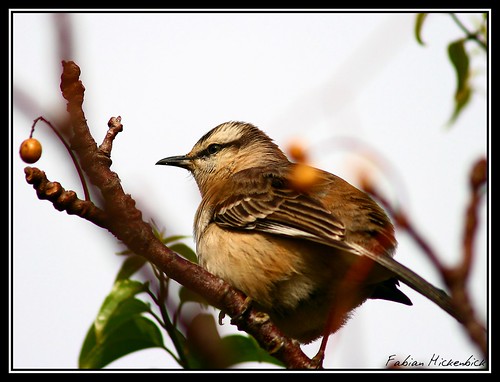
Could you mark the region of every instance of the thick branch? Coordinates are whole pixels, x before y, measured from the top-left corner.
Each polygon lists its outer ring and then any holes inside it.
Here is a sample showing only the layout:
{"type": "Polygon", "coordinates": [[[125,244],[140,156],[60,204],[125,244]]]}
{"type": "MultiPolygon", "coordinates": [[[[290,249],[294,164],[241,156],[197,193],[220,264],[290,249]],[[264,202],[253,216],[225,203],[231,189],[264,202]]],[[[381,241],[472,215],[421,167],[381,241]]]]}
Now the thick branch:
{"type": "Polygon", "coordinates": [[[61,78],[61,88],[63,96],[67,101],[67,108],[73,133],[71,140],[71,146],[88,178],[103,193],[104,205],[102,211],[91,202],[79,200],[73,191],[65,191],[59,183],[48,181],[43,172],[36,168],[25,168],[27,182],[32,184],[40,198],[50,200],[58,210],[64,210],[88,220],[108,230],[125,244],[133,252],[144,257],[155,265],[169,277],[205,297],[208,302],[232,317],[237,317],[238,328],[247,332],[256,338],[263,348],[271,352],[289,368],[310,368],[314,366],[310,359],[302,352],[298,343],[283,336],[271,322],[262,319],[261,313],[246,305],[244,295],[222,280],[209,273],[199,266],[184,259],[168,248],[154,236],[151,226],[142,220],[142,214],[135,206],[135,200],[123,191],[118,175],[110,170],[111,161],[110,157],[113,140],[122,129],[119,117],[110,120],[108,133],[102,144],[98,147],[88,128],[82,107],[85,88],[79,79],[80,69],[74,62],[63,62],[63,72],[61,78]]]}

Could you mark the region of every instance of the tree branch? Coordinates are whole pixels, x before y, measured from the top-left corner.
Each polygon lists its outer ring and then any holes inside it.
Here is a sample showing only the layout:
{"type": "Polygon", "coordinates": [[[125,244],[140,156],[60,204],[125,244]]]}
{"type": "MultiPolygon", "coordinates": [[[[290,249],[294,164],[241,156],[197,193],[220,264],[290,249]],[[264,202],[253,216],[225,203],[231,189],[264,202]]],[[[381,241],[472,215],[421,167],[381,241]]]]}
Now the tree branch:
{"type": "Polygon", "coordinates": [[[473,257],[473,244],[477,229],[477,210],[481,200],[483,187],[487,179],[487,166],[486,159],[481,158],[474,165],[470,175],[471,198],[466,213],[463,237],[463,255],[462,262],[454,267],[447,267],[412,223],[403,210],[396,208],[377,192],[369,182],[364,182],[362,188],[379,200],[393,218],[397,227],[406,231],[409,235],[419,246],[424,254],[428,257],[439,272],[444,282],[450,291],[451,298],[458,313],[461,318],[461,322],[470,338],[480,349],[485,357],[488,357],[486,329],[477,319],[466,285],[473,257]]]}
{"type": "Polygon", "coordinates": [[[238,328],[250,334],[259,342],[261,346],[283,362],[289,368],[303,369],[315,367],[312,362],[301,350],[297,342],[283,336],[270,321],[262,319],[262,314],[246,304],[244,294],[232,288],[229,284],[209,273],[199,266],[177,255],[154,236],[151,226],[142,220],[142,213],[136,208],[134,199],[122,189],[118,175],[110,170],[112,144],[117,135],[123,128],[120,117],[110,119],[108,132],[102,144],[98,147],[88,128],[83,108],[84,94],[85,89],[79,78],[81,69],[72,61],[63,61],[63,72],[61,76],[61,89],[63,96],[67,101],[67,109],[73,134],[70,140],[71,148],[75,153],[90,182],[101,191],[104,201],[104,205],[101,210],[90,201],[79,200],[73,191],[66,191],[58,182],[50,182],[46,177],[44,172],[28,166],[25,170],[27,182],[33,185],[39,198],[50,200],[58,210],[74,214],[108,230],[126,245],[133,252],[144,257],[155,265],[169,277],[203,296],[209,303],[230,316],[238,318],[237,323],[238,328]]]}

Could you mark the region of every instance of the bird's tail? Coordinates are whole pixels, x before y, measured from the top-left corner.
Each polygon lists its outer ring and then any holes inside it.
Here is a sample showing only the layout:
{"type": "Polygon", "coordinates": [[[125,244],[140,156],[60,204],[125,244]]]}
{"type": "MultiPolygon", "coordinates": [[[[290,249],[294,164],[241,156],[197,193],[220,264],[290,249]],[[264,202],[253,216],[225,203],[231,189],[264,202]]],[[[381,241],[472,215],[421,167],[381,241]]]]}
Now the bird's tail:
{"type": "Polygon", "coordinates": [[[463,323],[463,318],[456,308],[450,296],[444,291],[436,287],[430,283],[413,271],[389,256],[381,256],[370,252],[362,247],[355,244],[350,244],[353,250],[359,255],[367,256],[368,257],[394,274],[396,278],[433,302],[460,322],[463,323]]]}

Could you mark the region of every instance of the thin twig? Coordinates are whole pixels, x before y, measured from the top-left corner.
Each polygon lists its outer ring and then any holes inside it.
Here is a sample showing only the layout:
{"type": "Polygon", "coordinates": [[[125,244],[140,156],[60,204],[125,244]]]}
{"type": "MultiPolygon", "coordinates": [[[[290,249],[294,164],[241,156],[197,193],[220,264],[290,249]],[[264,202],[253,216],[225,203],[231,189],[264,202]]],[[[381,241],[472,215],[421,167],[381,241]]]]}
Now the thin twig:
{"type": "MultiPolygon", "coordinates": [[[[148,288],[147,292],[150,297],[153,301],[159,308],[162,318],[158,317],[151,309],[150,312],[165,330],[168,334],[177,352],[177,356],[174,357],[181,367],[188,368],[188,362],[186,357],[184,351],[182,344],[178,340],[178,338],[175,327],[173,326],[163,303],[163,299],[160,291],[160,296],[158,297],[148,288]]],[[[169,353],[173,355],[173,351],[169,353]]],[[[162,283],[160,280],[160,284],[162,283]]]]}
{"type": "Polygon", "coordinates": [[[168,294],[168,279],[163,272],[156,267],[157,266],[152,265],[153,270],[157,279],[159,282],[159,288],[158,297],[155,297],[154,300],[159,309],[164,322],[164,326],[176,349],[180,360],[183,367],[187,368],[189,367],[189,363],[185,353],[185,350],[182,344],[179,340],[178,333],[177,329],[170,318],[165,302],[167,298],[168,294]]]}
{"type": "Polygon", "coordinates": [[[52,125],[52,123],[43,117],[41,116],[34,120],[29,137],[31,138],[34,132],[35,126],[38,121],[42,121],[46,123],[52,130],[63,144],[70,156],[76,169],[81,183],[84,191],[85,200],[90,201],[90,195],[86,181],[81,168],[76,157],[68,144],[62,135],[61,135],[56,127],[52,125]]]}
{"type": "Polygon", "coordinates": [[[479,38],[480,32],[471,32],[462,22],[457,16],[455,13],[450,13],[450,15],[455,22],[458,26],[466,35],[467,39],[476,41],[482,48],[486,50],[487,48],[487,44],[479,38]]]}

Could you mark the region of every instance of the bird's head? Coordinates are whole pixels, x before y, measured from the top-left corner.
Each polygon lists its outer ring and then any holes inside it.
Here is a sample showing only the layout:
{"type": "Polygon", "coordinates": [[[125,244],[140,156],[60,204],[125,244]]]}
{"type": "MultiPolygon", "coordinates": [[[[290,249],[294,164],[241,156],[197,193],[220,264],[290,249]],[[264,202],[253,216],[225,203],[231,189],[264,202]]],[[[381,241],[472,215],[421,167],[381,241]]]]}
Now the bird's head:
{"type": "Polygon", "coordinates": [[[248,168],[274,166],[288,163],[288,159],[275,143],[262,131],[250,123],[230,121],[219,125],[201,137],[188,154],[184,155],[168,157],[158,161],[156,165],[167,165],[180,167],[189,170],[195,179],[203,196],[210,186],[229,178],[235,173],[248,168]]]}

